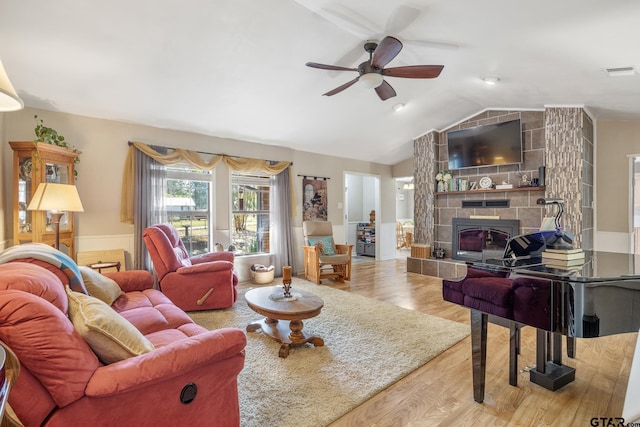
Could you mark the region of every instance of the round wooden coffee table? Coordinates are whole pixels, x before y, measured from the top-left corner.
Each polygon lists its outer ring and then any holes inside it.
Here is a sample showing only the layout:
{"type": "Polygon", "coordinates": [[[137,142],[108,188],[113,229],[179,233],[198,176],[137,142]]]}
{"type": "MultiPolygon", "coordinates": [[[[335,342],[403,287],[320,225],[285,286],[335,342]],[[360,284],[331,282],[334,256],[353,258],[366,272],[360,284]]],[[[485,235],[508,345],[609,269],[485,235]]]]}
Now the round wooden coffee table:
{"type": "Polygon", "coordinates": [[[249,307],[257,313],[266,316],[266,318],[249,324],[246,328],[247,332],[254,332],[259,329],[282,344],[279,351],[279,356],[285,359],[288,355],[290,347],[310,343],[316,346],[323,346],[324,342],[322,338],[315,336],[307,336],[302,332],[303,326],[302,320],[311,318],[319,315],[324,304],[323,299],[307,291],[291,289],[291,293],[294,298],[290,300],[274,297],[283,295],[282,286],[269,287],[252,289],[245,294],[245,298],[249,307]]]}

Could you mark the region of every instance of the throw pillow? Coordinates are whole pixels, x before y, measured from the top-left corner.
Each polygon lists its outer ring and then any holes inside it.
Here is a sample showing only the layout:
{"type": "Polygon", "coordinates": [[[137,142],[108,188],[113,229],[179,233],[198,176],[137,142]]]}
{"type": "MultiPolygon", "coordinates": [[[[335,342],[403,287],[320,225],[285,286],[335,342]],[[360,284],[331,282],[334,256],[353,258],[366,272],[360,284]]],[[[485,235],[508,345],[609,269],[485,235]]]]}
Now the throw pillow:
{"type": "Polygon", "coordinates": [[[330,236],[326,236],[322,237],[308,237],[309,243],[312,246],[320,246],[320,254],[330,256],[336,254],[333,246],[332,237],[330,236]]]}
{"type": "Polygon", "coordinates": [[[99,299],[73,291],[67,286],[67,293],[69,300],[69,316],[75,328],[103,363],[108,364],[152,351],[154,348],[150,341],[128,321],[99,299]]]}
{"type": "Polygon", "coordinates": [[[86,288],[89,294],[90,295],[99,299],[108,305],[111,306],[115,300],[119,298],[124,293],[115,281],[107,277],[87,266],[80,266],[79,268],[86,288]]]}

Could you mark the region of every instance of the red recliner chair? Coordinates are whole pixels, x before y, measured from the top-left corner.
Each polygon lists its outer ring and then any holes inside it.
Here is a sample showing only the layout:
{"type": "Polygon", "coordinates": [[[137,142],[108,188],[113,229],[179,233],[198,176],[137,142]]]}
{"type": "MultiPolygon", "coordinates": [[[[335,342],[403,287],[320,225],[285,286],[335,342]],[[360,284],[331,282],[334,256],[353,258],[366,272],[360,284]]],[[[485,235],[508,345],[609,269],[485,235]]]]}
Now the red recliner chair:
{"type": "Polygon", "coordinates": [[[215,252],[189,257],[188,253],[175,228],[169,224],[160,224],[146,228],[143,233],[144,242],[148,250],[158,278],[161,291],[176,305],[186,311],[205,310],[231,307],[237,298],[238,275],[234,268],[234,254],[230,252],[215,252]]]}

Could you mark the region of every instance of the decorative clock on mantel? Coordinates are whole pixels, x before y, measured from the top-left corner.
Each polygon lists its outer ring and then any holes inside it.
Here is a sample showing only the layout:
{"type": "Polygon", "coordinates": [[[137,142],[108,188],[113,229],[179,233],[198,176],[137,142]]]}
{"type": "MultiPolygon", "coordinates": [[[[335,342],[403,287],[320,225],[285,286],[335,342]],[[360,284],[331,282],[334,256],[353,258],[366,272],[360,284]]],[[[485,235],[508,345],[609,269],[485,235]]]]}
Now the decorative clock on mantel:
{"type": "Polygon", "coordinates": [[[493,183],[491,178],[487,176],[483,177],[479,180],[479,185],[481,189],[490,189],[493,183]]]}

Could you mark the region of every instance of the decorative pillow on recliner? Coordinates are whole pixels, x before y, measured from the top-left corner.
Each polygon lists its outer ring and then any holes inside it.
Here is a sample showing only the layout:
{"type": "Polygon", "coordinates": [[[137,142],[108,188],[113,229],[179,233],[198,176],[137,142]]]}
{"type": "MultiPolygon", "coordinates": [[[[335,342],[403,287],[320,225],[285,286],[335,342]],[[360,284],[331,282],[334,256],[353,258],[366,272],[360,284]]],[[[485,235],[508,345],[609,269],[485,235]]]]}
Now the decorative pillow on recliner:
{"type": "Polygon", "coordinates": [[[86,288],[89,294],[90,295],[99,299],[108,305],[111,306],[115,300],[119,298],[124,293],[115,281],[107,277],[87,266],[78,266],[86,288]]]}
{"type": "Polygon", "coordinates": [[[154,347],[149,340],[128,321],[99,299],[72,291],[67,286],[67,294],[69,298],[69,316],[75,328],[103,363],[108,364],[152,351],[154,347]]]}
{"type": "Polygon", "coordinates": [[[308,237],[309,245],[319,247],[320,249],[320,254],[329,256],[335,255],[335,249],[333,245],[332,238],[331,236],[326,236],[322,237],[308,237]]]}

